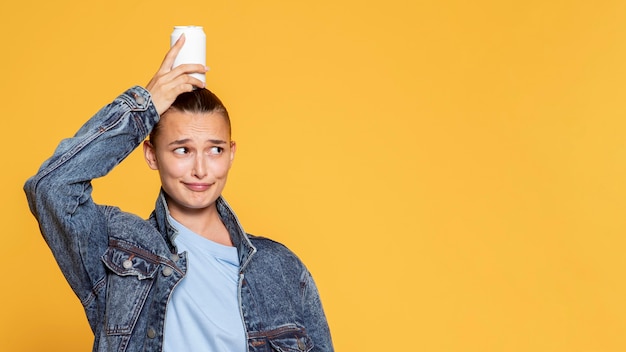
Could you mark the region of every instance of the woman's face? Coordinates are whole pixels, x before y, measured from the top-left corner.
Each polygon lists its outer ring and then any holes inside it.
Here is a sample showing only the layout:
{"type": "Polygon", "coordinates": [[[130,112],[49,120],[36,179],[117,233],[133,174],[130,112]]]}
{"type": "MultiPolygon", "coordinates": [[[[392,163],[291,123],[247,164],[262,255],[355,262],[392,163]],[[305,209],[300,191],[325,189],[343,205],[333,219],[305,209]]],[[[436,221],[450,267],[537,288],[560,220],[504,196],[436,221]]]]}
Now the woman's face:
{"type": "Polygon", "coordinates": [[[168,197],[168,205],[171,215],[195,213],[212,207],[224,188],[230,168],[234,158],[236,146],[230,139],[229,127],[225,118],[219,113],[193,113],[170,110],[161,116],[159,130],[151,144],[148,140],[144,144],[144,152],[147,163],[153,169],[159,171],[162,186],[168,197]]]}

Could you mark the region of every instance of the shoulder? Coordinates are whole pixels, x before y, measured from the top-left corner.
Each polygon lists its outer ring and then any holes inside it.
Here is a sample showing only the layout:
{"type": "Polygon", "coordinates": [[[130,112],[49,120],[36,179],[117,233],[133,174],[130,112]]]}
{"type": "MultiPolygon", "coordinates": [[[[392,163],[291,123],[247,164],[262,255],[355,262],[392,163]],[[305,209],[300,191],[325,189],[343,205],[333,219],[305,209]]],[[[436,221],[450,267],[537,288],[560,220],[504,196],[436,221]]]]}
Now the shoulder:
{"type": "Polygon", "coordinates": [[[287,265],[300,267],[304,267],[304,266],[299,257],[285,245],[279,242],[266,237],[246,234],[257,251],[255,255],[256,258],[264,261],[270,261],[276,263],[282,263],[283,265],[287,265]]]}
{"type": "Polygon", "coordinates": [[[246,235],[250,240],[253,245],[259,250],[265,250],[276,251],[281,252],[292,253],[290,249],[289,249],[283,244],[275,240],[263,236],[259,236],[247,233],[246,235]]]}
{"type": "Polygon", "coordinates": [[[120,209],[119,207],[115,206],[105,205],[107,206],[99,206],[101,210],[107,217],[110,223],[115,224],[124,224],[128,223],[139,224],[149,224],[149,221],[148,221],[133,213],[127,212],[120,209]]]}
{"type": "Polygon", "coordinates": [[[288,247],[281,243],[267,237],[253,235],[248,233],[247,235],[251,242],[257,249],[257,251],[267,251],[276,253],[280,254],[291,255],[295,255],[288,247]]]}
{"type": "Polygon", "coordinates": [[[153,223],[149,220],[144,219],[135,214],[123,211],[117,207],[112,206],[103,207],[108,219],[109,236],[112,237],[138,243],[152,243],[157,238],[162,237],[153,223]]]}

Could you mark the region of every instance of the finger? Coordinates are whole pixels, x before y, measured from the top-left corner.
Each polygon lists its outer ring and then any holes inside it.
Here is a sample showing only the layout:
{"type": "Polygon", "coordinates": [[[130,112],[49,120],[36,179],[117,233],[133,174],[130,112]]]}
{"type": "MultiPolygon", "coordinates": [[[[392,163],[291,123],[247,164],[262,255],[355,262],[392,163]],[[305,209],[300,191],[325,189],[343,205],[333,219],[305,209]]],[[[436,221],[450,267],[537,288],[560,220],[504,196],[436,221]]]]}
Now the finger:
{"type": "MultiPolygon", "coordinates": [[[[209,70],[206,66],[199,64],[183,64],[174,68],[167,72],[158,73],[150,81],[147,86],[148,90],[150,90],[156,85],[165,85],[172,86],[167,82],[174,83],[181,81],[176,78],[187,76],[190,74],[195,73],[205,74],[209,70]]],[[[194,84],[199,87],[204,87],[204,85],[194,84]]]]}
{"type": "Polygon", "coordinates": [[[201,64],[181,64],[171,70],[170,75],[175,76],[192,73],[199,73],[204,74],[210,69],[206,66],[201,64]]]}
{"type": "Polygon", "coordinates": [[[158,71],[160,73],[164,73],[170,71],[178,54],[183,46],[185,42],[185,37],[184,32],[176,41],[174,45],[170,48],[166,54],[158,71]]]}
{"type": "Polygon", "coordinates": [[[189,84],[191,84],[196,87],[201,88],[205,88],[206,84],[201,80],[193,76],[188,76],[189,78],[189,84]]]}
{"type": "Polygon", "coordinates": [[[159,90],[162,92],[163,96],[168,96],[167,100],[171,99],[172,101],[181,93],[185,91],[191,91],[195,87],[204,88],[205,84],[202,80],[187,74],[183,74],[171,79],[161,83],[159,90]]]}
{"type": "Polygon", "coordinates": [[[193,84],[187,83],[188,84],[183,84],[178,86],[178,91],[179,95],[183,93],[189,92],[193,91],[195,87],[194,86],[193,84]]]}
{"type": "Polygon", "coordinates": [[[172,87],[187,86],[189,85],[201,88],[204,88],[206,84],[201,80],[191,75],[187,74],[183,74],[183,75],[177,77],[173,80],[171,81],[170,86],[172,87]]]}

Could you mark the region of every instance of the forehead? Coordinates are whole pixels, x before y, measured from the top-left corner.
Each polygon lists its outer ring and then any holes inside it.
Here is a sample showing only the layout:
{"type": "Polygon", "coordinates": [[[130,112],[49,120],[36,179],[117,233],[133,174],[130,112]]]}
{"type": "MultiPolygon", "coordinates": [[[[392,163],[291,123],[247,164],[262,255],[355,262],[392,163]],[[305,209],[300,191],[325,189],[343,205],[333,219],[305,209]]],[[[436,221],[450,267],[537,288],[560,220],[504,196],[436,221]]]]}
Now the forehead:
{"type": "Polygon", "coordinates": [[[202,140],[213,139],[230,140],[230,131],[227,119],[222,114],[217,112],[203,113],[194,113],[175,110],[170,110],[161,116],[158,128],[157,139],[165,139],[169,141],[181,139],[198,139],[202,140]]]}

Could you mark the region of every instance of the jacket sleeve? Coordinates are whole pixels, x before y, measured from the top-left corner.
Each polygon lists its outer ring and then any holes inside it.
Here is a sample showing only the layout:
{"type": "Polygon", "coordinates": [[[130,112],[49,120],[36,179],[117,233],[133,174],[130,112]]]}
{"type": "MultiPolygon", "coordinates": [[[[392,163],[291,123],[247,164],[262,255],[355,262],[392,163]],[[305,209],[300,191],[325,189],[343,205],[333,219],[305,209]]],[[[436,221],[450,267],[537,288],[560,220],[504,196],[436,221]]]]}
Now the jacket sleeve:
{"type": "Polygon", "coordinates": [[[123,93],[111,103],[104,107],[85,123],[73,137],[61,141],[53,155],[42,165],[37,173],[26,181],[24,188],[30,209],[37,220],[42,234],[53,254],[61,270],[84,306],[92,299],[98,285],[103,285],[104,270],[100,258],[108,246],[107,231],[107,212],[112,209],[96,205],[91,196],[92,191],[91,180],[105,175],[133,151],[146,137],[159,118],[148,91],[140,87],[136,86],[123,93]]]}
{"type": "Polygon", "coordinates": [[[319,352],[332,352],[334,349],[330,332],[317,287],[309,271],[304,269],[301,280],[304,286],[304,293],[303,300],[307,333],[313,340],[313,347],[312,351],[319,352]]]}

